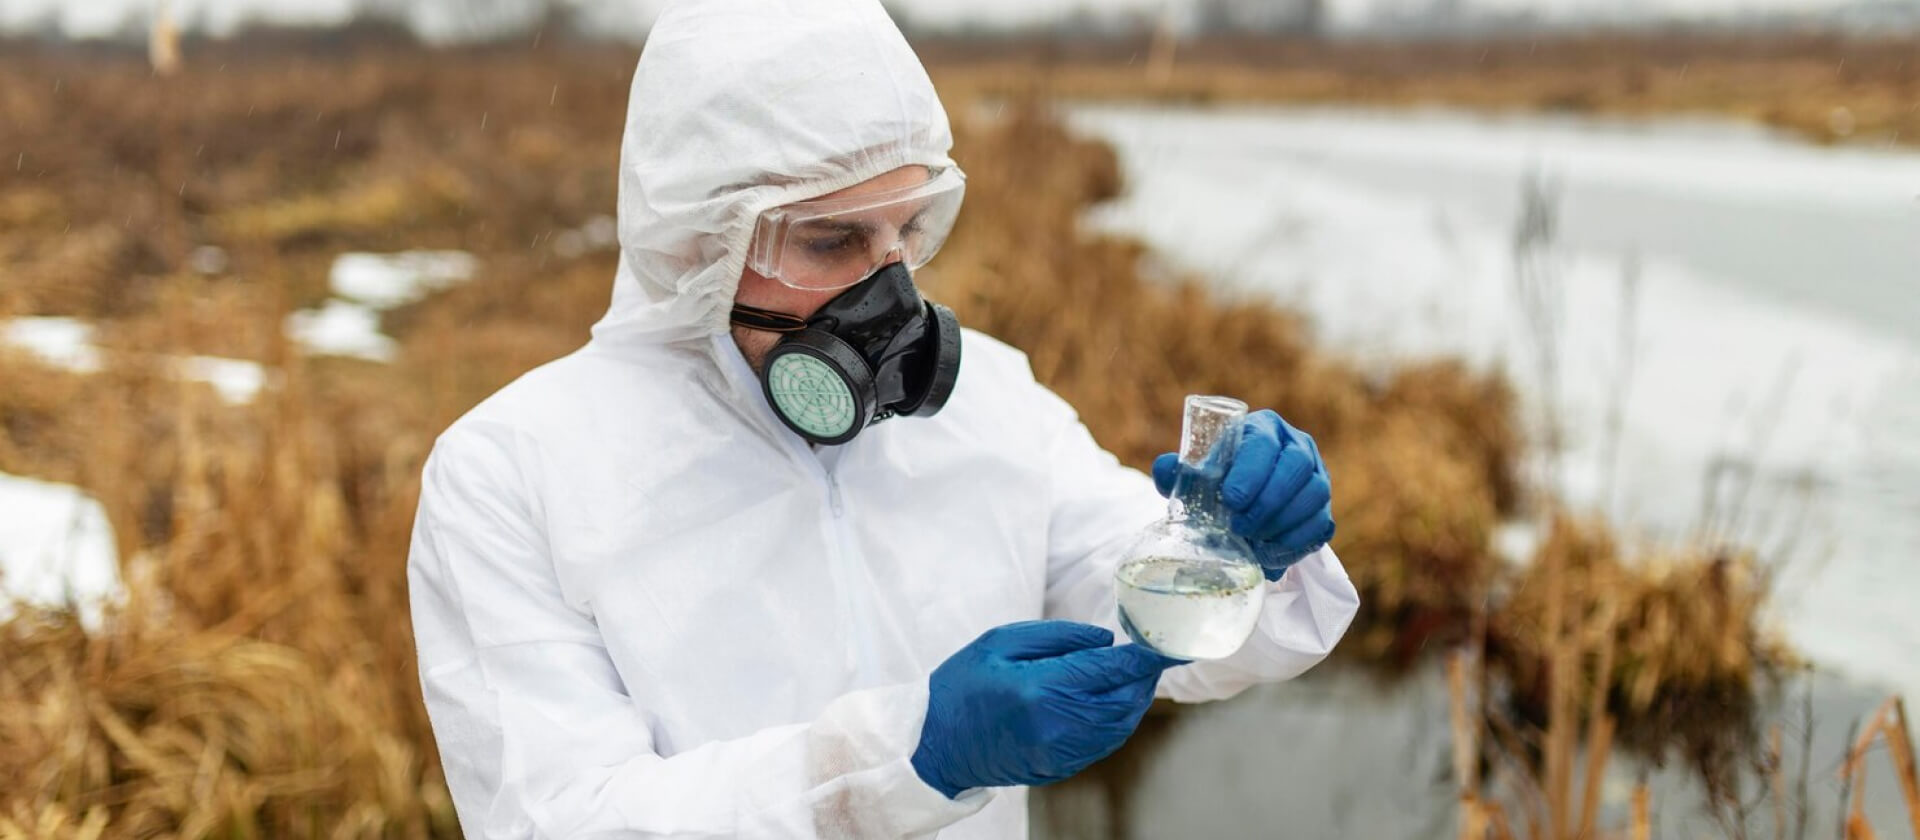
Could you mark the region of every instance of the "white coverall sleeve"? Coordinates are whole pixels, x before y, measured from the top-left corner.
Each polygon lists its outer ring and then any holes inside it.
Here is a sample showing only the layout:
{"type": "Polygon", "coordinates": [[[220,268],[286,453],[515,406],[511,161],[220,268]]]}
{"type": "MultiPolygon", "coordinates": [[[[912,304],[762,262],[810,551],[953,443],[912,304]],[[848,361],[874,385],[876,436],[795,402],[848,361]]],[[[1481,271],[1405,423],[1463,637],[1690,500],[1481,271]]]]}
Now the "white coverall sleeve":
{"type": "Polygon", "coordinates": [[[636,707],[607,652],[592,616],[565,600],[546,549],[540,503],[521,469],[537,447],[508,429],[467,424],[442,436],[426,466],[409,563],[410,591],[424,695],[464,832],[474,838],[893,837],[925,835],[979,810],[992,792],[972,791],[953,801],[923,783],[909,763],[926,712],[925,683],[868,689],[838,697],[816,718],[659,756],[643,711],[636,707]]]}
{"type": "MultiPolygon", "coordinates": [[[[1117,616],[1113,576],[1124,549],[1141,528],[1165,513],[1165,504],[1146,475],[1125,466],[1098,445],[1069,406],[1059,404],[1068,413],[1051,440],[1050,459],[1054,487],[1049,533],[1049,574],[1046,595],[1046,615],[1101,625],[1121,634],[1117,616]]],[[[1228,698],[1255,684],[1291,679],[1324,659],[1344,634],[1358,608],[1357,591],[1330,547],[1303,559],[1269,586],[1255,632],[1240,650],[1223,660],[1199,662],[1166,671],[1159,684],[1157,695],[1184,703],[1228,698]]]]}

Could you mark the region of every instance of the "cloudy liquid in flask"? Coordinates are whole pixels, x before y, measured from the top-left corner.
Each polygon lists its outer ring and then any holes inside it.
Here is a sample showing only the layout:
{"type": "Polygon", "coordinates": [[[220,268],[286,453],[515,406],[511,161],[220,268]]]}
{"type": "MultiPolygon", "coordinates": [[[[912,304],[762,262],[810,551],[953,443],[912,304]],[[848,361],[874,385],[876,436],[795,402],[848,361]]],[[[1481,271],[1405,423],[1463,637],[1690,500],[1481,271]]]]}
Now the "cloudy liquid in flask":
{"type": "Polygon", "coordinates": [[[1233,653],[1244,643],[1261,614],[1264,578],[1258,567],[1226,564],[1198,567],[1180,558],[1150,556],[1129,561],[1118,570],[1116,589],[1120,622],[1130,637],[1164,654],[1182,659],[1205,660],[1223,658],[1233,653]]]}

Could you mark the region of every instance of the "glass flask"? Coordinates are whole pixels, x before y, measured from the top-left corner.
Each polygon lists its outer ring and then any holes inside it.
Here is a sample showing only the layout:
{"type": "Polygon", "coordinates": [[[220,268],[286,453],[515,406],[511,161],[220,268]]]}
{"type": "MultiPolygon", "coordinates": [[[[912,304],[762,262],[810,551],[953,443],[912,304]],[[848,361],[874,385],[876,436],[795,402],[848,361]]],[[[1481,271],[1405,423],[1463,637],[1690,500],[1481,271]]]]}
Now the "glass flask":
{"type": "Polygon", "coordinates": [[[1246,403],[1226,397],[1193,395],[1186,398],[1178,470],[1167,517],[1147,527],[1129,547],[1115,575],[1120,624],[1134,641],[1168,656],[1191,661],[1224,658],[1240,648],[1257,623],[1266,589],[1264,575],[1248,542],[1230,531],[1221,493],[1223,480],[1237,450],[1246,403]]]}

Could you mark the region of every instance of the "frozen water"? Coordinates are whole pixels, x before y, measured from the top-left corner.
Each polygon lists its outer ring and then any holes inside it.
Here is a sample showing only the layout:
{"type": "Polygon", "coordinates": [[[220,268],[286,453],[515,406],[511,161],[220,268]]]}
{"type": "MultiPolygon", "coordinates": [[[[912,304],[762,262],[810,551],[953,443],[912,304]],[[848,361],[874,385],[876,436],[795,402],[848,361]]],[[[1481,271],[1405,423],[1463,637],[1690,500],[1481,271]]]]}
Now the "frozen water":
{"type": "Polygon", "coordinates": [[[1090,214],[1097,226],[1139,235],[1175,265],[1199,271],[1231,293],[1269,297],[1304,309],[1327,340],[1371,364],[1448,352],[1510,370],[1534,403],[1555,405],[1568,432],[1560,490],[1578,506],[1602,510],[1653,539],[1684,539],[1702,520],[1707,474],[1753,472],[1759,485],[1742,536],[1768,544],[1797,534],[1796,559],[1780,580],[1781,616],[1798,647],[1823,662],[1920,691],[1920,617],[1903,594],[1920,588],[1920,570],[1906,561],[1920,550],[1920,224],[1920,154],[1810,147],[1756,129],[1704,122],[1638,123],[1333,109],[1179,109],[1101,106],[1073,109],[1074,125],[1115,141],[1131,188],[1127,196],[1090,214]],[[1543,396],[1514,294],[1513,233],[1522,176],[1536,168],[1561,184],[1558,263],[1567,315],[1555,348],[1561,362],[1559,394],[1543,396]],[[1619,381],[1626,381],[1615,477],[1609,480],[1607,415],[1619,381]],[[1630,299],[1623,278],[1631,261],[1639,278],[1630,299]],[[1793,501],[1802,486],[1816,491],[1811,503],[1793,501]]]}

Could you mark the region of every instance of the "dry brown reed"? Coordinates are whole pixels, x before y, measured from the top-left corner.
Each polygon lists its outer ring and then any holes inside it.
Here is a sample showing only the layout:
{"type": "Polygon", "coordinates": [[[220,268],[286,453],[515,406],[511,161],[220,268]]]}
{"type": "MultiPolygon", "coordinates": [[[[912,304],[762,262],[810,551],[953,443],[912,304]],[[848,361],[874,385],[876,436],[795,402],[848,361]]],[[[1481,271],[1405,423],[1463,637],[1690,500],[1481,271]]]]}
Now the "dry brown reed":
{"type": "Polygon", "coordinates": [[[81,430],[69,448],[38,449],[40,456],[71,464],[75,478],[103,501],[116,525],[131,594],[105,633],[87,636],[67,614],[30,611],[5,625],[0,725],[0,777],[10,780],[0,815],[0,836],[85,836],[99,813],[110,816],[108,836],[420,836],[451,826],[445,791],[432,774],[424,723],[411,682],[401,571],[406,519],[354,516],[342,494],[341,447],[315,396],[297,376],[263,404],[240,410],[225,408],[210,393],[140,370],[124,370],[63,386],[70,401],[58,405],[55,428],[81,430]]]}
{"type": "Polygon", "coordinates": [[[1913,836],[1920,837],[1920,770],[1916,770],[1912,735],[1902,698],[1894,696],[1886,699],[1876,710],[1854,740],[1839,771],[1851,794],[1851,807],[1845,816],[1842,840],[1870,840],[1877,835],[1865,814],[1865,790],[1868,778],[1867,757],[1876,741],[1884,744],[1891,758],[1895,777],[1899,784],[1902,798],[1906,804],[1913,836]]]}
{"type": "Polygon", "coordinates": [[[1790,653],[1763,629],[1768,584],[1750,556],[1696,553],[1656,556],[1628,564],[1601,526],[1562,518],[1499,610],[1490,617],[1487,657],[1518,690],[1511,696],[1511,712],[1520,720],[1546,725],[1561,719],[1608,721],[1608,732],[1634,751],[1659,756],[1669,748],[1717,782],[1742,768],[1759,736],[1756,722],[1767,686],[1795,663],[1790,653]]]}
{"type": "MultiPolygon", "coordinates": [[[[329,56],[189,55],[180,74],[158,79],[139,61],[6,52],[0,59],[0,121],[23,150],[15,170],[0,175],[0,315],[67,315],[95,320],[114,353],[107,371],[86,377],[48,369],[20,353],[0,354],[0,471],[76,483],[101,500],[114,526],[131,595],[107,632],[88,636],[63,612],[27,611],[0,631],[0,837],[282,836],[450,836],[457,833],[418,696],[402,575],[420,464],[437,430],[511,377],[577,346],[606,301],[612,254],[560,252],[554,235],[610,211],[630,51],[568,50],[426,54],[372,50],[329,56]],[[392,365],[299,356],[278,333],[281,315],[324,297],[327,264],[339,250],[460,247],[484,265],[472,283],[386,315],[402,353],[392,365]],[[249,406],[231,406],[140,361],[162,352],[208,352],[257,359],[279,373],[276,385],[249,406]],[[205,244],[224,248],[230,264],[203,275],[189,257],[205,244]]],[[[1318,436],[1335,476],[1339,545],[1367,605],[1339,655],[1353,661],[1403,668],[1422,652],[1486,637],[1486,671],[1517,685],[1526,725],[1545,725],[1562,748],[1585,714],[1612,720],[1584,737],[1657,749],[1682,742],[1707,714],[1670,718],[1715,697],[1745,709],[1753,673],[1780,657],[1753,629],[1759,597],[1735,560],[1679,557],[1663,575],[1620,562],[1598,533],[1558,532],[1545,555],[1559,583],[1508,574],[1488,550],[1492,528],[1517,509],[1520,442],[1512,391],[1500,378],[1439,361],[1370,376],[1319,349],[1298,317],[1263,304],[1218,300],[1193,280],[1149,278],[1139,243],[1080,230],[1080,211],[1122,188],[1113,150],[1069,136],[1034,102],[1000,122],[959,121],[957,153],[973,179],[962,228],[922,281],[969,323],[1026,349],[1037,375],[1076,406],[1098,437],[1129,463],[1142,465],[1176,438],[1181,394],[1225,391],[1280,410],[1318,436]],[[1566,677],[1589,663],[1539,639],[1545,635],[1618,651],[1600,691],[1566,677]]],[[[1567,759],[1549,759],[1556,825],[1577,825],[1567,759]]],[[[1487,741],[1524,742],[1510,716],[1486,714],[1487,741]]],[[[1484,815],[1495,836],[1514,836],[1497,802],[1484,815]]],[[[964,88],[947,93],[954,114],[971,112],[964,88]]]]}

